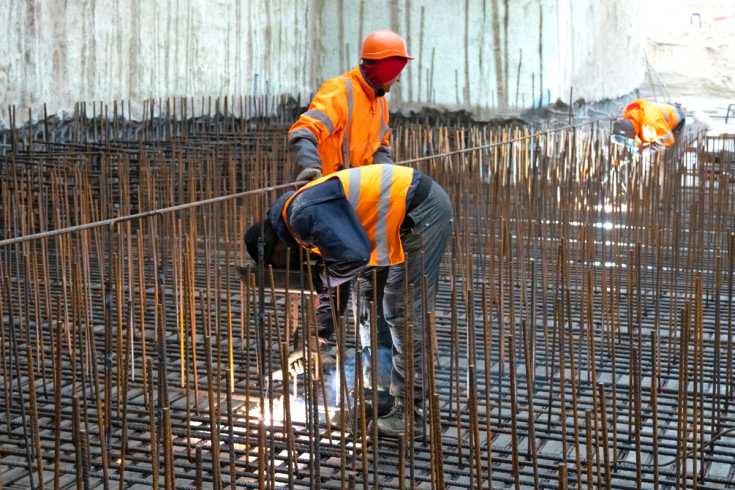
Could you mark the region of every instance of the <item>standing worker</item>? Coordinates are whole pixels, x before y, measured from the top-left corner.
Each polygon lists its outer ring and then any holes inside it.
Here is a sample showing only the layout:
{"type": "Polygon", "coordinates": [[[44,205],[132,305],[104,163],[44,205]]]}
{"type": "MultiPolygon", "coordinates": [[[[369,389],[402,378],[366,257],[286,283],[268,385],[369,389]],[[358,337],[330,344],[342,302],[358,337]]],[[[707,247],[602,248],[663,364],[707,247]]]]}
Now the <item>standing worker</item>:
{"type": "MultiPolygon", "coordinates": [[[[389,107],[385,96],[394,84],[400,82],[400,75],[407,62],[413,58],[408,55],[405,42],[398,34],[387,30],[378,30],[368,35],[363,42],[359,65],[349,72],[326,81],[314,98],[309,108],[290,129],[288,141],[290,152],[296,164],[295,181],[310,181],[344,169],[374,164],[394,164],[389,140],[389,107]]],[[[391,363],[379,361],[390,359],[392,343],[389,327],[384,319],[382,294],[388,273],[387,268],[377,267],[377,332],[378,358],[377,387],[372,387],[370,342],[366,330],[361,333],[365,388],[378,390],[381,409],[388,409],[394,404],[387,392],[390,382],[390,370],[382,369],[391,363]]],[[[372,273],[367,273],[356,278],[355,287],[359,292],[360,311],[354,311],[360,322],[367,318],[369,301],[373,298],[372,273]]],[[[328,297],[324,295],[317,314],[324,325],[331,324],[332,320],[328,297]]],[[[339,299],[338,314],[344,314],[351,287],[350,282],[345,282],[339,288],[339,299]]]]}
{"type": "Polygon", "coordinates": [[[626,107],[621,118],[613,123],[612,141],[617,144],[631,147],[635,144],[639,150],[649,146],[661,145],[668,147],[674,144],[676,136],[680,134],[685,124],[685,117],[678,106],[666,104],[650,103],[642,99],[637,99],[626,107]]]}
{"type": "MultiPolygon", "coordinates": [[[[433,309],[440,264],[450,235],[453,212],[451,203],[445,191],[428,176],[411,168],[385,164],[377,164],[343,170],[310,182],[297,191],[284,194],[270,208],[264,227],[264,260],[266,264],[279,263],[287,248],[301,246],[320,255],[324,263],[323,282],[333,287],[349,281],[370,267],[386,267],[388,271],[386,282],[378,287],[383,294],[383,309],[392,340],[392,364],[389,393],[395,398],[391,411],[377,420],[379,434],[395,437],[405,431],[406,395],[405,379],[406,375],[405,349],[413,349],[414,407],[420,406],[423,395],[422,362],[423,357],[422,332],[425,319],[422,312],[433,309]],[[413,304],[413,346],[404,346],[404,304],[406,283],[405,260],[407,268],[407,283],[414,285],[413,304]],[[428,279],[427,305],[423,305],[422,281],[424,273],[428,279]]],[[[319,297],[321,314],[317,315],[319,342],[331,339],[334,329],[329,310],[321,309],[325,301],[328,309],[329,297],[326,292],[319,297]]],[[[252,257],[260,236],[261,223],[257,223],[246,233],[245,240],[252,257]]],[[[422,417],[416,416],[415,434],[422,428],[422,417]]]]}
{"type": "Polygon", "coordinates": [[[288,141],[290,152],[297,166],[295,181],[307,181],[331,174],[339,170],[378,163],[394,163],[389,142],[389,107],[384,96],[399,79],[401,71],[412,57],[407,54],[405,42],[398,34],[385,30],[378,30],[368,35],[363,42],[360,63],[353,70],[324,82],[307,110],[290,129],[288,141]]]}

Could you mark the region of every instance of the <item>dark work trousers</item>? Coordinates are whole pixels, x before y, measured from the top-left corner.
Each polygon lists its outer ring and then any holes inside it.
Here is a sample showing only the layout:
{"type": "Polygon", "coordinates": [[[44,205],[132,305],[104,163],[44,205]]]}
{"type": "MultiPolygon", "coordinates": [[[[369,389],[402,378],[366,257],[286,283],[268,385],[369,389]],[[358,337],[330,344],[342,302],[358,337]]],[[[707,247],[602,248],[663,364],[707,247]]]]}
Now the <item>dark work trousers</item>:
{"type": "MultiPolygon", "coordinates": [[[[358,275],[354,282],[346,282],[333,289],[332,302],[343,316],[346,312],[348,298],[352,298],[353,316],[357,322],[362,358],[364,387],[372,388],[371,366],[370,313],[371,301],[375,304],[377,315],[377,390],[388,390],[390,386],[392,366],[392,337],[390,328],[385,319],[383,304],[384,298],[384,291],[388,276],[389,267],[369,267],[358,275]],[[375,273],[375,291],[373,287],[374,278],[375,273]],[[337,296],[337,288],[339,292],[339,302],[337,296]]],[[[319,305],[317,311],[320,336],[327,338],[331,337],[334,328],[332,324],[330,303],[328,294],[325,290],[319,297],[319,305]]],[[[349,326],[346,331],[350,331],[349,326]]]]}
{"type": "Polygon", "coordinates": [[[362,357],[364,387],[372,388],[371,330],[370,326],[371,312],[371,302],[375,305],[377,315],[376,324],[377,367],[375,372],[377,376],[377,389],[381,391],[388,390],[391,382],[392,362],[392,336],[390,328],[385,318],[384,307],[384,292],[389,273],[389,267],[371,267],[362,272],[355,281],[355,287],[353,291],[353,312],[358,324],[362,357]]]}
{"type": "MultiPolygon", "coordinates": [[[[422,368],[424,347],[422,342],[425,319],[425,313],[433,311],[440,266],[450,235],[453,218],[453,211],[451,203],[446,193],[435,181],[425,200],[409,212],[402,228],[401,239],[407,262],[407,279],[403,264],[390,266],[384,293],[383,305],[386,319],[392,335],[393,347],[390,393],[396,397],[405,397],[405,378],[406,374],[405,355],[406,349],[413,348],[414,356],[413,377],[414,387],[414,400],[417,405],[423,397],[423,372],[422,368]],[[413,301],[413,346],[405,346],[404,307],[404,299],[407,299],[409,306],[413,301]],[[428,277],[426,304],[424,302],[422,288],[422,273],[428,277]],[[406,278],[408,284],[414,284],[414,293],[412,298],[406,298],[406,278]]],[[[427,350],[431,353],[431,345],[427,350]]]]}
{"type": "Polygon", "coordinates": [[[679,115],[679,122],[676,127],[672,130],[672,135],[675,137],[674,144],[665,149],[665,157],[664,159],[665,171],[670,175],[678,171],[677,166],[682,160],[683,154],[685,147],[682,141],[686,119],[684,115],[679,115]]]}

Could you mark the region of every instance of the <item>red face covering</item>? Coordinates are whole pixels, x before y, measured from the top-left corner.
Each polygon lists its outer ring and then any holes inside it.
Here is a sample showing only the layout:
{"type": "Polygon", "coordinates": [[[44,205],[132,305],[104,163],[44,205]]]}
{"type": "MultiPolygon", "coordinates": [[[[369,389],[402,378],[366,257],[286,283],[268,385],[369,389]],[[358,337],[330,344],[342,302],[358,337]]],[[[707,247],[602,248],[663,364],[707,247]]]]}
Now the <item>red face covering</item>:
{"type": "Polygon", "coordinates": [[[365,75],[374,87],[379,88],[388,82],[389,82],[398,76],[406,64],[408,60],[402,57],[388,57],[390,58],[381,59],[370,65],[366,64],[362,64],[362,69],[365,75]]]}

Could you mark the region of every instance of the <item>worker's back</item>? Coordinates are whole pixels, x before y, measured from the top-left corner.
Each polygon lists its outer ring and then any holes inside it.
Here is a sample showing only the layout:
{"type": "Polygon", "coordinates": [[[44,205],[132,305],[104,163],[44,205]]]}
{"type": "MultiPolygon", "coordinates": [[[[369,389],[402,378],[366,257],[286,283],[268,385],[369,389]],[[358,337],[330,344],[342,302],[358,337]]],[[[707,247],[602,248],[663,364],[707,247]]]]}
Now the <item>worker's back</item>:
{"type": "Polygon", "coordinates": [[[623,118],[631,121],[635,131],[637,143],[642,144],[650,144],[655,142],[668,146],[672,145],[675,140],[671,130],[680,127],[684,120],[684,116],[679,109],[672,105],[660,103],[650,103],[642,99],[637,99],[626,107],[623,113],[623,118]]]}

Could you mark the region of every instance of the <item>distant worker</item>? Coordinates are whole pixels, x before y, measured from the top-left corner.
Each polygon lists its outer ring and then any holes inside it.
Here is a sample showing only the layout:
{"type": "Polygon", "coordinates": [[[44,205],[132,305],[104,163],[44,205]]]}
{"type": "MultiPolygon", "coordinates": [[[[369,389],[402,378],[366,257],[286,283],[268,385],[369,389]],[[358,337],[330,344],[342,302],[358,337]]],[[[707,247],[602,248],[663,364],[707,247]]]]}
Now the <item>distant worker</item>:
{"type": "Polygon", "coordinates": [[[675,143],[675,135],[679,136],[685,124],[685,117],[678,106],[656,103],[650,103],[642,99],[637,99],[626,107],[621,118],[614,122],[612,133],[612,141],[617,144],[630,147],[637,146],[640,151],[646,147],[662,145],[668,147],[675,143]]]}
{"type": "Polygon", "coordinates": [[[414,59],[407,54],[405,42],[398,34],[385,30],[378,30],[368,35],[363,42],[360,63],[353,70],[324,82],[312,101],[307,112],[303,113],[290,129],[288,141],[290,152],[297,166],[295,181],[311,180],[334,173],[339,170],[378,163],[394,163],[389,140],[389,107],[384,95],[400,80],[400,75],[408,60],[414,59]]]}
{"type": "MultiPolygon", "coordinates": [[[[379,434],[393,437],[405,432],[406,396],[406,376],[405,351],[412,348],[414,358],[413,373],[414,409],[421,406],[423,391],[422,371],[424,311],[432,311],[441,261],[450,235],[453,218],[452,205],[445,191],[428,176],[412,168],[385,164],[377,164],[343,170],[308,183],[296,192],[291,191],[278,198],[268,212],[263,238],[264,262],[275,266],[282,261],[287,247],[293,250],[301,246],[320,255],[324,263],[323,283],[333,287],[350,281],[368,268],[384,266],[388,271],[385,281],[377,286],[392,341],[392,369],[389,383],[390,393],[394,399],[391,411],[377,420],[379,434]],[[413,346],[404,345],[405,303],[413,305],[413,346]],[[406,284],[414,284],[413,298],[406,298],[406,284]],[[428,279],[425,305],[422,285],[424,273],[428,279]]],[[[328,291],[322,291],[317,314],[319,345],[331,338],[334,330],[328,291]]],[[[247,231],[245,239],[249,253],[257,261],[257,244],[261,234],[261,224],[257,223],[247,231]]],[[[369,318],[360,316],[361,343],[369,342],[369,318]]],[[[417,409],[415,434],[422,428],[422,416],[417,409]]],[[[300,359],[297,351],[289,357],[289,363],[300,359]]]]}

